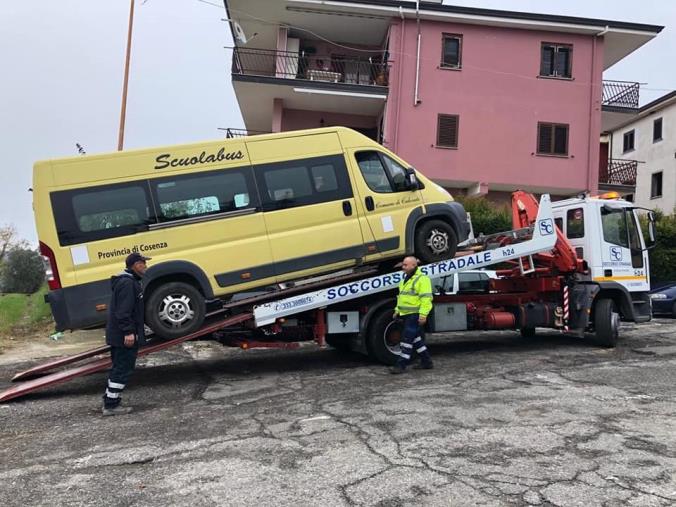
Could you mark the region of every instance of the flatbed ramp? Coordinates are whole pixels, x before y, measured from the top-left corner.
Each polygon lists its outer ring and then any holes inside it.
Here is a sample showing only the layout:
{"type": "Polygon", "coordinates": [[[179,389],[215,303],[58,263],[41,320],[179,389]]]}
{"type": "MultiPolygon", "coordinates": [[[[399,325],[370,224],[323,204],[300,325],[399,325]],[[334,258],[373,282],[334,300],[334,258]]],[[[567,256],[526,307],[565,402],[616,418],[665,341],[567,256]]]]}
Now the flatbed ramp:
{"type": "MultiPolygon", "coordinates": [[[[23,396],[31,392],[44,388],[64,383],[74,378],[106,370],[112,365],[109,356],[93,360],[80,366],[52,373],[30,380],[25,381],[0,393],[0,403],[23,396]]],[[[138,355],[142,356],[169,348],[175,345],[210,334],[216,331],[248,321],[254,317],[252,313],[242,313],[204,327],[194,333],[175,339],[145,346],[139,350],[138,355]]],[[[29,377],[48,372],[66,364],[72,364],[81,360],[97,356],[108,351],[108,347],[101,347],[78,355],[44,364],[16,375],[13,380],[29,377]]]]}

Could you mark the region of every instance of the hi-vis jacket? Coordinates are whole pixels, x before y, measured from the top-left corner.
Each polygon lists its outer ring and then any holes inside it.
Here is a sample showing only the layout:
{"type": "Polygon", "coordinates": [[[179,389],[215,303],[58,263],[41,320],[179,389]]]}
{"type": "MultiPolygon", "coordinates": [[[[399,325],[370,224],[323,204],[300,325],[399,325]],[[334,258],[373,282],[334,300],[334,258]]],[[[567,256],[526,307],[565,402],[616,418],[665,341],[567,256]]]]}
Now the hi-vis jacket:
{"type": "Polygon", "coordinates": [[[411,277],[400,282],[399,287],[399,293],[397,300],[396,312],[401,316],[411,314],[419,314],[426,317],[431,311],[433,306],[432,301],[433,297],[431,280],[417,268],[411,277]]]}

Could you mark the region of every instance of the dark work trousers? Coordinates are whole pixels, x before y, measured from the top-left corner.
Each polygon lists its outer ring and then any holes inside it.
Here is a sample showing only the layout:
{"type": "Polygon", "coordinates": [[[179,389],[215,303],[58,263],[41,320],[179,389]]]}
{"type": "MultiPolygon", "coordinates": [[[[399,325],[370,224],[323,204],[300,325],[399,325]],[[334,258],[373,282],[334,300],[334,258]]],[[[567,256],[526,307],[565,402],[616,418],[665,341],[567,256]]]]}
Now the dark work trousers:
{"type": "Polygon", "coordinates": [[[415,352],[419,355],[423,364],[431,364],[431,357],[424,340],[423,331],[418,321],[420,314],[410,314],[401,317],[404,325],[403,338],[400,344],[401,350],[397,365],[404,368],[412,362],[412,358],[415,352]]]}
{"type": "Polygon", "coordinates": [[[138,350],[138,345],[130,348],[125,347],[111,346],[111,352],[112,366],[108,378],[107,388],[103,396],[104,404],[104,408],[113,408],[118,406],[121,401],[121,395],[135,366],[138,350]]]}

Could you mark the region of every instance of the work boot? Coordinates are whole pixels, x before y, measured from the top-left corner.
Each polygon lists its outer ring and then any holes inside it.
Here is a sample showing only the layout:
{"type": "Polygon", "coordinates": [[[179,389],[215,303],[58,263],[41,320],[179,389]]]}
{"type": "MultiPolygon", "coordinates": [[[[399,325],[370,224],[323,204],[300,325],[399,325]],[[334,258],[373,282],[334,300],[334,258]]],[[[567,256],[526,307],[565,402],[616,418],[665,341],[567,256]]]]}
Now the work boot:
{"type": "Polygon", "coordinates": [[[396,364],[398,365],[391,366],[388,371],[392,374],[402,374],[406,372],[406,367],[396,364]]]}
{"type": "Polygon", "coordinates": [[[102,407],[102,416],[108,416],[123,415],[131,413],[133,411],[132,407],[127,407],[119,405],[111,408],[102,407]]]}
{"type": "Polygon", "coordinates": [[[429,361],[428,362],[424,362],[418,363],[413,366],[414,369],[422,369],[429,370],[434,368],[433,362],[429,361]]]}

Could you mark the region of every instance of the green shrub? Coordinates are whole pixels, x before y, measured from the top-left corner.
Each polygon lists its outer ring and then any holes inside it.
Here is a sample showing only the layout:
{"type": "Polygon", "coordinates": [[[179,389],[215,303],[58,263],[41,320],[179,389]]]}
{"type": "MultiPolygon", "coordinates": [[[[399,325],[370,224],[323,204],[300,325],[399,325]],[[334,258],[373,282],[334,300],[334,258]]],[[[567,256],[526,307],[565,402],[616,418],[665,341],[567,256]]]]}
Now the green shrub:
{"type": "MultiPolygon", "coordinates": [[[[670,215],[666,215],[662,212],[656,209],[655,213],[656,217],[656,246],[649,251],[651,279],[653,282],[658,281],[676,281],[676,211],[670,215]]],[[[648,221],[644,215],[641,219],[644,238],[648,239],[648,221]]]]}
{"type": "Polygon", "coordinates": [[[455,199],[464,206],[466,212],[470,212],[474,233],[477,237],[481,234],[489,235],[495,233],[507,231],[512,229],[512,221],[510,209],[504,205],[497,205],[489,201],[484,197],[461,197],[455,199]]]}
{"type": "Polygon", "coordinates": [[[45,280],[44,264],[40,254],[33,250],[22,248],[14,248],[7,253],[0,269],[0,290],[5,293],[16,293],[31,294],[37,291],[43,284],[45,280]]]}

